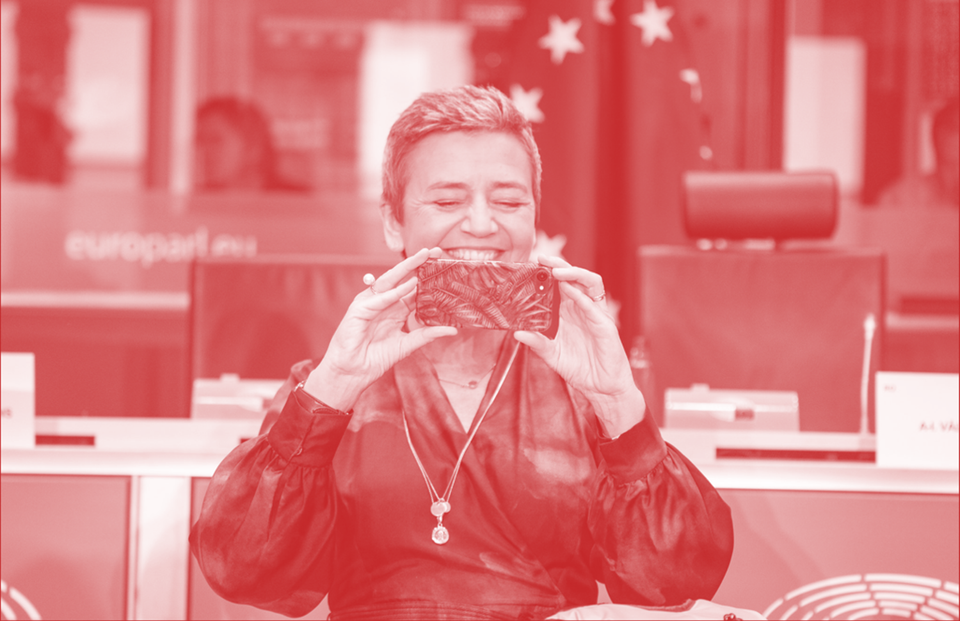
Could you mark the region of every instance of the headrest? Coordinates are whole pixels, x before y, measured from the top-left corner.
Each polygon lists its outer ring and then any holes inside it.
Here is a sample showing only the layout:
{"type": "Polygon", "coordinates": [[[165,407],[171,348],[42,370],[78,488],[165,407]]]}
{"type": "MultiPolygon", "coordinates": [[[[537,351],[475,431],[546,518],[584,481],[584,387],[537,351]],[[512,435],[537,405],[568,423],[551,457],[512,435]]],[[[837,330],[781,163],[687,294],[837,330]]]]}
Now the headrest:
{"type": "Polygon", "coordinates": [[[711,172],[689,171],[683,177],[684,217],[687,234],[694,239],[803,239],[831,237],[836,226],[838,198],[838,182],[833,172],[774,172],[760,171],[738,172],[711,172]]]}

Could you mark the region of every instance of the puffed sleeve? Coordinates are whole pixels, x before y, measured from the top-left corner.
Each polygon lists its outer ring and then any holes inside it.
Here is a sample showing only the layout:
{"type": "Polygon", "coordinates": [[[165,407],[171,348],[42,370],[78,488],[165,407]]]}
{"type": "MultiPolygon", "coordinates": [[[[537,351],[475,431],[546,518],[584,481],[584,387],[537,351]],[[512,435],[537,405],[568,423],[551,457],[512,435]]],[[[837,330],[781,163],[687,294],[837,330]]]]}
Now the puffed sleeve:
{"type": "Polygon", "coordinates": [[[190,535],[191,550],[213,591],[229,601],[246,604],[292,616],[302,616],[318,605],[330,587],[334,549],[337,500],[331,462],[350,419],[349,415],[316,413],[291,388],[310,371],[308,365],[298,365],[275,399],[259,435],[235,448],[217,468],[204,498],[201,513],[190,535]]]}
{"type": "Polygon", "coordinates": [[[679,604],[689,599],[711,599],[720,585],[732,556],[733,532],[730,509],[706,478],[675,448],[665,443],[649,413],[642,421],[617,438],[600,444],[602,459],[595,498],[589,512],[588,524],[595,543],[593,562],[600,580],[605,583],[611,599],[616,603],[659,606],[679,604]]]}

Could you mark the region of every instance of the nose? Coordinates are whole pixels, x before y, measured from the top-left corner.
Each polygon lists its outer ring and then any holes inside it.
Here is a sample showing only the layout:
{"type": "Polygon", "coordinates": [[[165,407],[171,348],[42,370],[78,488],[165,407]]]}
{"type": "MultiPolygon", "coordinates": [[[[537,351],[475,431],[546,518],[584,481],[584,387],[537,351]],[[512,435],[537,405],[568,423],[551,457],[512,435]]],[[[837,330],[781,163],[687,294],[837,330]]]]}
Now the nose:
{"type": "Polygon", "coordinates": [[[462,222],[461,226],[462,230],[478,237],[484,237],[492,234],[498,231],[498,225],[495,219],[495,215],[487,201],[483,198],[477,198],[472,202],[466,215],[462,222]]]}

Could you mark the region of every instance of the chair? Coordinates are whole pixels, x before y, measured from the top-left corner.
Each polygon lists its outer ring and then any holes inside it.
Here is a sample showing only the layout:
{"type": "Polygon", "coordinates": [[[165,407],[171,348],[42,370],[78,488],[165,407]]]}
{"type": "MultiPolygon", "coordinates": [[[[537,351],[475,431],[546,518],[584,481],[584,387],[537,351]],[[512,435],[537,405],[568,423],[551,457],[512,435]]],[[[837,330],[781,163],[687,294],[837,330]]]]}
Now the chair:
{"type": "Polygon", "coordinates": [[[191,378],[218,378],[224,374],[234,374],[245,379],[285,379],[292,365],[300,360],[321,357],[352,299],[365,288],[361,278],[368,272],[378,275],[390,267],[380,260],[351,256],[284,256],[276,255],[243,260],[200,259],[194,262],[192,271],[190,324],[191,378]]]}
{"type": "Polygon", "coordinates": [[[687,388],[696,383],[719,389],[797,391],[801,431],[850,432],[861,430],[866,408],[872,430],[872,377],[879,360],[883,318],[884,258],[880,250],[831,248],[822,243],[795,243],[791,240],[824,240],[832,235],[837,215],[837,184],[833,174],[764,172],[712,173],[686,173],[683,182],[685,225],[690,236],[702,240],[698,247],[646,246],[639,248],[641,322],[656,382],[653,402],[656,409],[666,388],[687,388]],[[754,244],[746,239],[772,239],[776,243],[754,244]],[[876,329],[870,330],[870,316],[876,329]]]}

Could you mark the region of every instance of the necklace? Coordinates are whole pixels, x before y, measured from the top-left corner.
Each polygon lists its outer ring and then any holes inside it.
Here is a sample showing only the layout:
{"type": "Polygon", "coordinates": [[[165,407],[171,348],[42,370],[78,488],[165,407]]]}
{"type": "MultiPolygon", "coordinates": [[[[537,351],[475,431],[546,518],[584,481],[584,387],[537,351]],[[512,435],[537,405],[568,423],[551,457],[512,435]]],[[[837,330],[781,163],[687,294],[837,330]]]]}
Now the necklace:
{"type": "Polygon", "coordinates": [[[437,518],[437,526],[433,529],[431,538],[436,545],[443,545],[449,541],[449,532],[443,524],[443,516],[451,511],[450,497],[465,454],[482,422],[499,392],[511,368],[520,344],[516,342],[508,362],[498,381],[496,387],[459,454],[450,479],[442,495],[438,494],[412,442],[404,411],[401,412],[406,437],[409,447],[425,481],[431,498],[431,514],[437,518]]]}
{"type": "Polygon", "coordinates": [[[482,380],[496,368],[496,364],[484,373],[477,379],[464,384],[456,382],[451,380],[440,378],[438,374],[437,378],[440,382],[454,385],[460,387],[470,389],[476,389],[482,380]]]}

